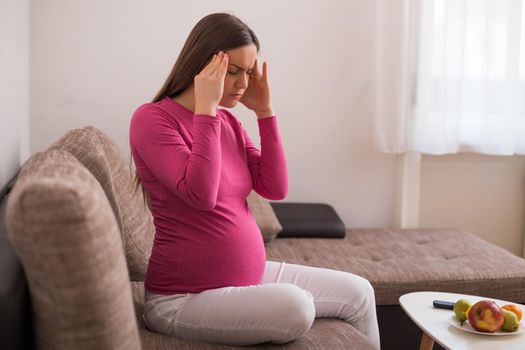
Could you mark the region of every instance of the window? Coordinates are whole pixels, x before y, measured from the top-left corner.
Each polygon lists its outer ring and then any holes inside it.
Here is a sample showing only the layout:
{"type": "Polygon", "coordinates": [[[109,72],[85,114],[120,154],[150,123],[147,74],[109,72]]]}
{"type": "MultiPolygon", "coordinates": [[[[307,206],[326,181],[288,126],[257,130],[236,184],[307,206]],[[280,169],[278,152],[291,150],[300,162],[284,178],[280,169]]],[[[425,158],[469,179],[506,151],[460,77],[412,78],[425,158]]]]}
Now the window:
{"type": "MultiPolygon", "coordinates": [[[[405,152],[410,151],[432,154],[467,152],[508,155],[515,154],[525,154],[525,7],[520,0],[402,0],[404,8],[399,34],[397,40],[402,43],[399,55],[404,58],[396,83],[413,98],[398,101],[403,107],[394,114],[378,116],[379,144],[383,151],[405,152]],[[394,122],[385,123],[386,118],[394,118],[394,122]],[[386,129],[388,124],[392,130],[386,129]]],[[[379,83],[380,95],[384,99],[392,94],[379,83]]],[[[377,21],[385,21],[384,13],[377,21]]],[[[379,58],[379,65],[384,64],[379,58]]]]}

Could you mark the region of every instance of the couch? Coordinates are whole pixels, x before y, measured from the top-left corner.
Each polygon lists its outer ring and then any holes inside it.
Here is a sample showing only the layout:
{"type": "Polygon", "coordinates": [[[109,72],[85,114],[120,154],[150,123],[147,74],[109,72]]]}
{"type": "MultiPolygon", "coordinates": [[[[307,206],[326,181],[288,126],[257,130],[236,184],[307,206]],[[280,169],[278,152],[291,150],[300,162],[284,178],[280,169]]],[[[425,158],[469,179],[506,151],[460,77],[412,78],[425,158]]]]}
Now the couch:
{"type": "MultiPolygon", "coordinates": [[[[144,277],[154,232],[151,216],[140,191],[134,192],[130,168],[111,139],[93,126],[69,131],[47,149],[32,156],[22,167],[19,173],[1,192],[0,219],[0,250],[2,281],[0,285],[0,349],[245,349],[185,340],[156,334],[147,329],[141,316],[144,296],[144,277]]],[[[525,302],[525,260],[483,240],[464,230],[450,229],[345,229],[344,238],[323,238],[322,234],[315,237],[274,237],[279,223],[273,207],[282,218],[287,209],[268,202],[252,192],[248,202],[265,238],[268,259],[343,270],[358,274],[368,279],[374,287],[383,350],[418,348],[421,332],[400,309],[398,299],[402,294],[414,291],[428,290],[475,294],[517,302],[525,302]]],[[[275,349],[373,349],[372,344],[357,330],[343,321],[327,318],[316,320],[308,333],[296,341],[282,345],[262,344],[251,348],[275,349]]]]}

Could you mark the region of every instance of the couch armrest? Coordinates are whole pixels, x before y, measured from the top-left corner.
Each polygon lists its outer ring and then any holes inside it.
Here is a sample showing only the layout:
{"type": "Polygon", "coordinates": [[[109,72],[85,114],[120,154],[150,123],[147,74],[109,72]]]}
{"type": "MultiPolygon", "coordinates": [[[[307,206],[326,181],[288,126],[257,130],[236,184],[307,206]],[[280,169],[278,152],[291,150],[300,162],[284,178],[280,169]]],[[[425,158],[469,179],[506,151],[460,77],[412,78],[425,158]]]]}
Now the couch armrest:
{"type": "Polygon", "coordinates": [[[129,350],[141,348],[123,245],[118,224],[108,200],[99,182],[75,157],[66,151],[53,149],[34,154],[24,166],[10,195],[5,214],[8,236],[24,268],[31,290],[31,299],[35,329],[34,336],[37,347],[49,349],[100,349],[129,350]]]}

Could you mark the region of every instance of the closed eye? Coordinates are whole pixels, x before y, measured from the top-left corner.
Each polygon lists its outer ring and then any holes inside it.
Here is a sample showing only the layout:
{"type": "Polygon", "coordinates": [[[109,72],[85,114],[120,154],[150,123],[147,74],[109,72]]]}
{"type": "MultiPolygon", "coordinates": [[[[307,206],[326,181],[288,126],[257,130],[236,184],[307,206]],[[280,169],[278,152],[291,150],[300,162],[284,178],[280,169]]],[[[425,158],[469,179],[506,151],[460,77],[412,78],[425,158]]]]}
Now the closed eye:
{"type": "MultiPolygon", "coordinates": [[[[229,74],[234,75],[235,75],[241,72],[242,71],[231,72],[233,71],[228,71],[229,74]]],[[[253,70],[249,71],[247,71],[246,74],[251,75],[253,72],[253,70]]]]}

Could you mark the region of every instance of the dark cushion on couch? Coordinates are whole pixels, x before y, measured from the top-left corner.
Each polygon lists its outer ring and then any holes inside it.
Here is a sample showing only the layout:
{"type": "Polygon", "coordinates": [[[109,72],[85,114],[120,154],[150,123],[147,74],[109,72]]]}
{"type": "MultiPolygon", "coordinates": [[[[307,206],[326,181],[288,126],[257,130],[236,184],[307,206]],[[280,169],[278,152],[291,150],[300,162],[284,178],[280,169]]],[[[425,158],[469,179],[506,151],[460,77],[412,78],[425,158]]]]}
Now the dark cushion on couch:
{"type": "Polygon", "coordinates": [[[270,203],[283,229],[277,236],[278,238],[289,237],[329,238],[343,238],[345,235],[345,226],[334,209],[329,204],[315,203],[274,202],[270,203]]]}

